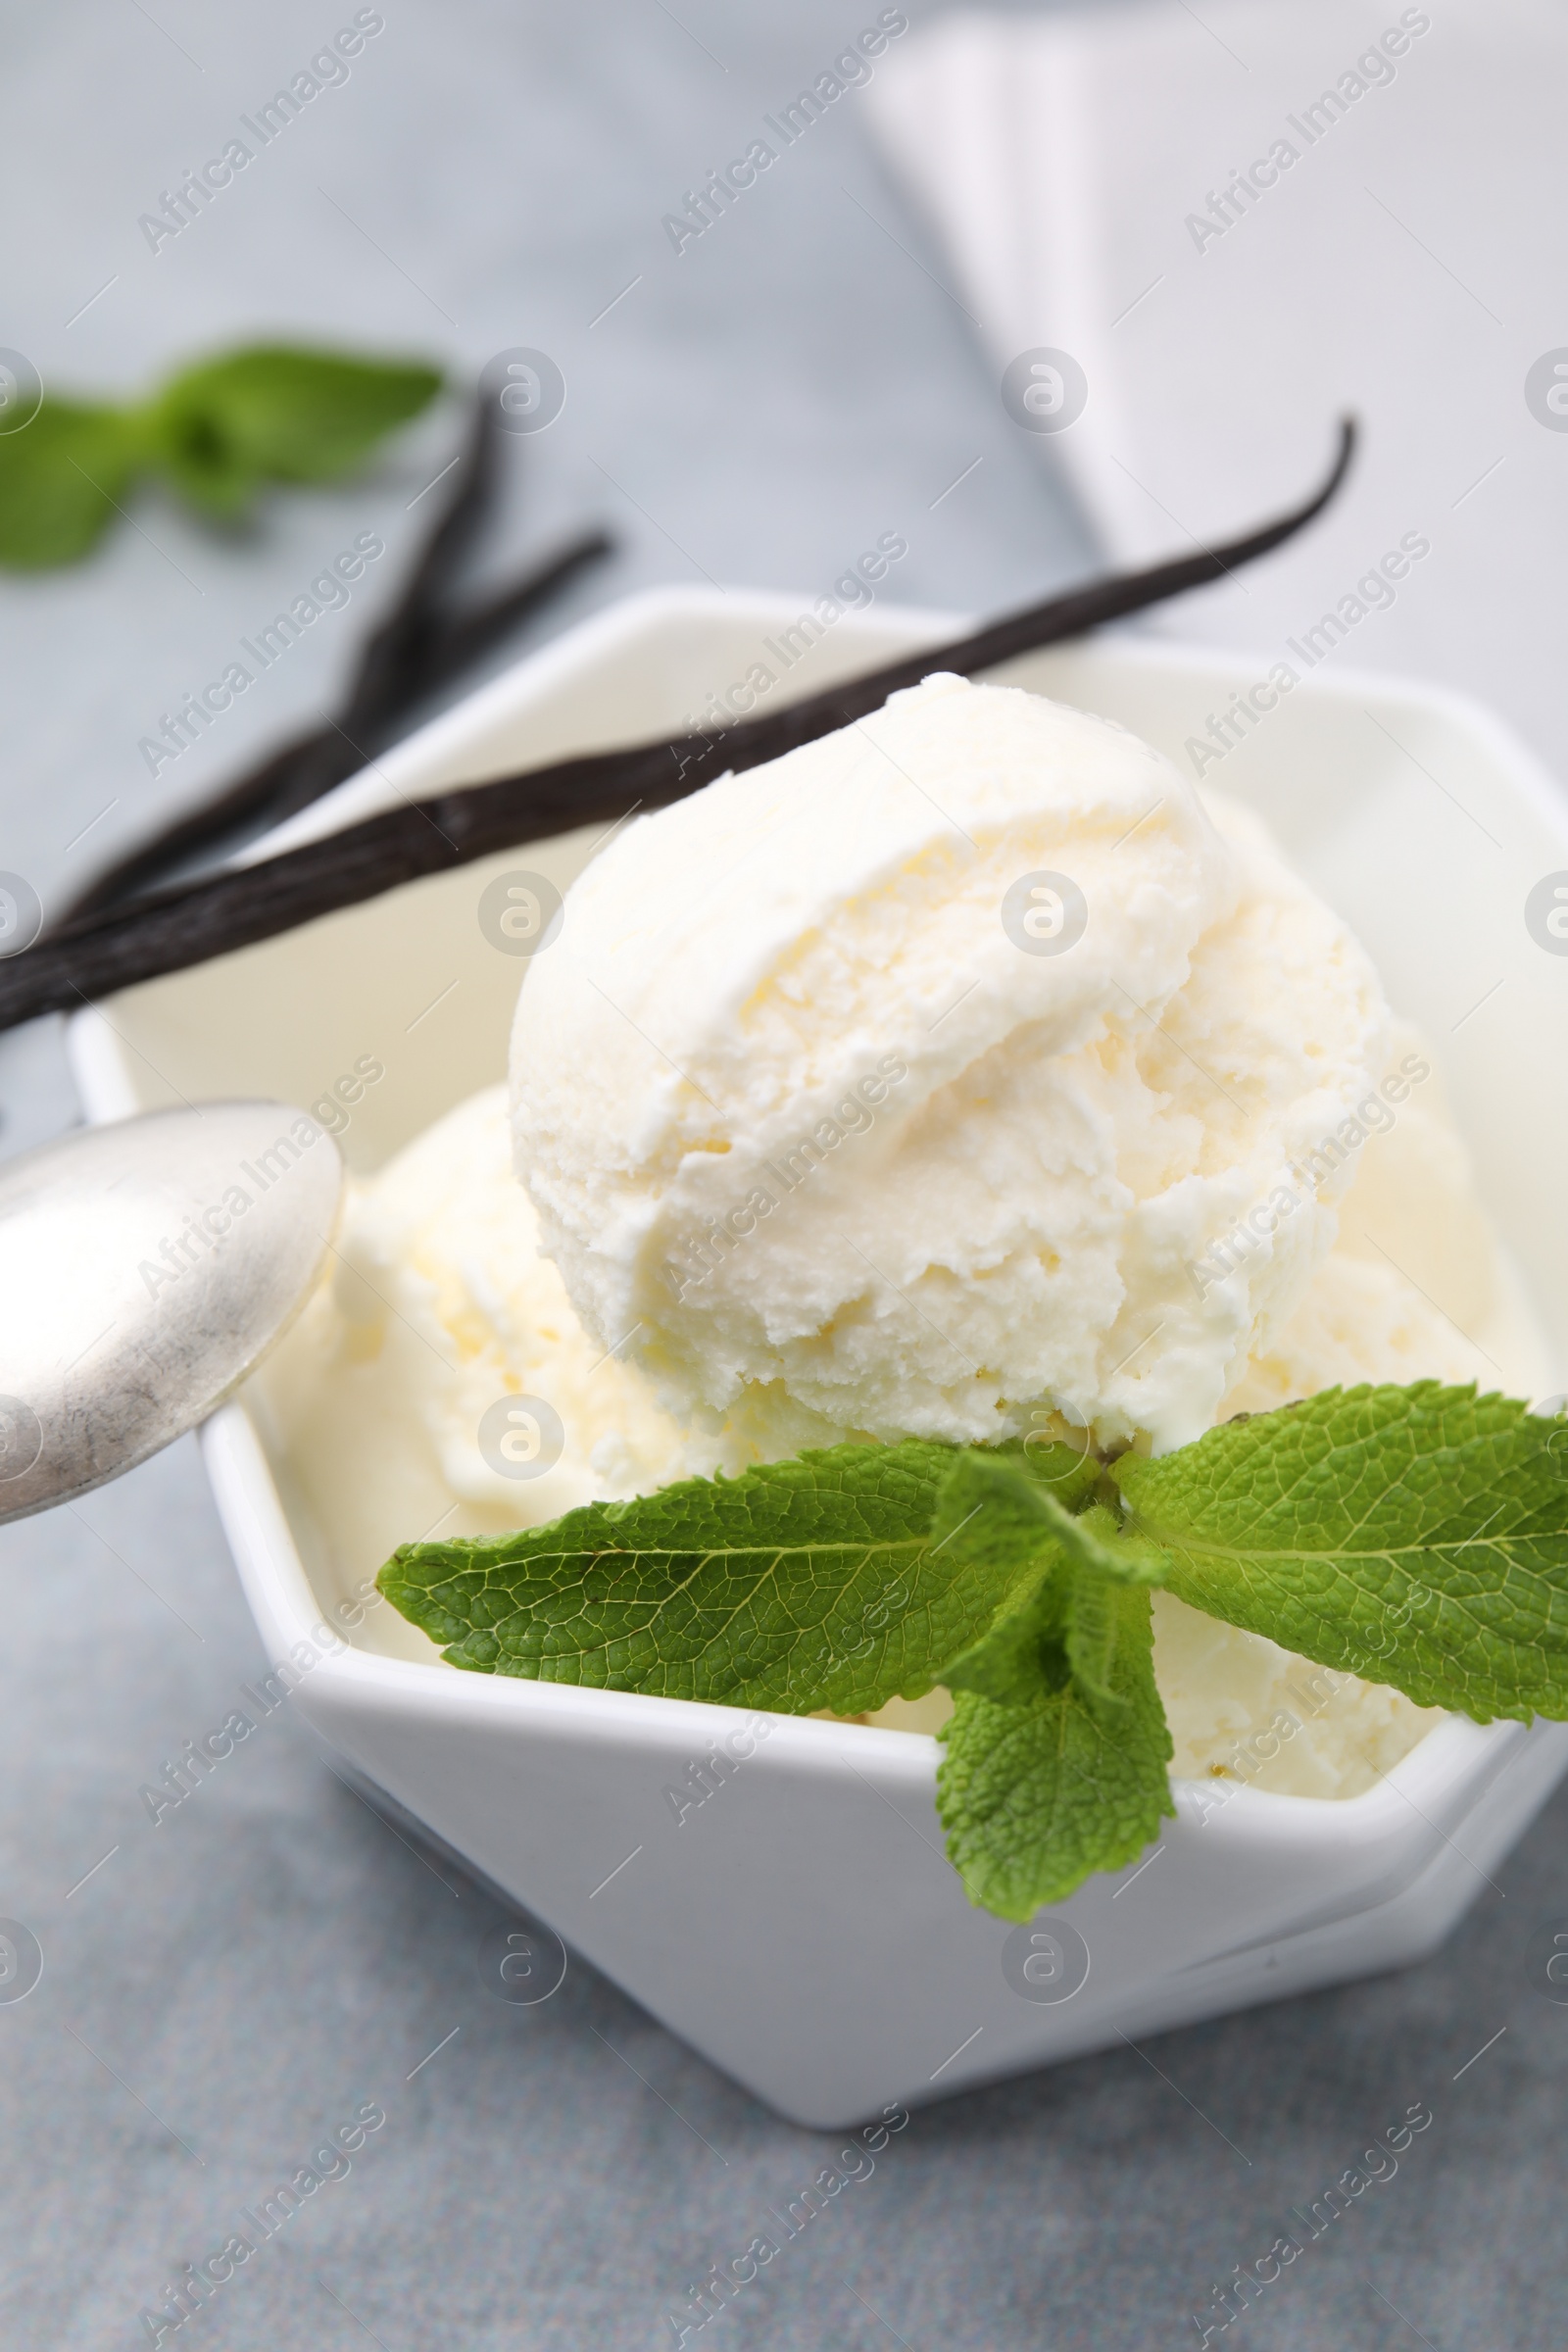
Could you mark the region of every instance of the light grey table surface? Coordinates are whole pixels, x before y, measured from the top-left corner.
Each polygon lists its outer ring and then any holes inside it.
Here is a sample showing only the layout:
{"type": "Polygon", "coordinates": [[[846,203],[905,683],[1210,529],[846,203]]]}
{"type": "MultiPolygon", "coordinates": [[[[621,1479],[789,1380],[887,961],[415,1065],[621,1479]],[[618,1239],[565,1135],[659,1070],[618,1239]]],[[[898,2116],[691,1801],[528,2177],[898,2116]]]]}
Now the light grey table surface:
{"type": "MultiPolygon", "coordinates": [[[[6,341],[60,386],[133,388],[183,354],[264,329],[432,353],[462,372],[515,344],[550,350],[569,384],[560,423],[524,443],[483,572],[497,573],[583,517],[612,522],[623,551],[518,646],[643,583],[692,579],[817,589],[884,529],[908,537],[897,593],[935,606],[1004,609],[1086,565],[1088,538],[1002,407],[933,249],[884,178],[849,97],[698,247],[674,256],[660,218],[875,14],[809,0],[776,13],[710,0],[594,0],[574,11],[386,0],[384,30],[208,212],[154,254],[137,220],[354,15],[298,3],[234,13],[191,0],[71,0],[49,12],[8,9],[0,137],[7,201],[6,341]]],[[[46,1955],[37,1990],[0,2009],[0,2339],[13,2352],[99,2352],[152,2340],[139,2315],[364,2101],[380,2102],[385,2126],[173,2340],[245,2347],[646,2347],[676,2340],[665,2315],[839,2144],[776,2122],[581,1964],[538,2011],[488,1998],[474,1961],[495,1907],[368,1809],[286,1713],[157,1829],[137,1795],[184,1740],[222,1717],[262,1659],[191,1442],[85,1503],[0,1533],[0,1913],[27,1924],[46,1955]]],[[[1396,1977],[1251,2013],[931,2107],[700,2339],[741,2347],[1145,2347],[1196,2341],[1191,2310],[1412,2099],[1430,2102],[1435,2125],[1235,2332],[1256,2347],[1538,2347],[1563,2340],[1568,2280],[1551,2212],[1562,2174],[1568,2019],[1526,1980],[1528,1935],[1567,1906],[1565,1795],[1550,1805],[1439,1960],[1396,1977]]],[[[223,543],[150,498],[87,567],[0,588],[8,759],[0,779],[0,862],[56,896],[107,847],[211,784],[330,697],[352,642],[387,595],[456,429],[445,410],[352,486],[275,503],[253,535],[223,543]],[[152,780],[137,739],[358,530],[382,532],[388,560],[196,749],[152,780]]],[[[19,1151],[76,1116],[56,1024],[0,1039],[0,1150],[19,1151]]]]}

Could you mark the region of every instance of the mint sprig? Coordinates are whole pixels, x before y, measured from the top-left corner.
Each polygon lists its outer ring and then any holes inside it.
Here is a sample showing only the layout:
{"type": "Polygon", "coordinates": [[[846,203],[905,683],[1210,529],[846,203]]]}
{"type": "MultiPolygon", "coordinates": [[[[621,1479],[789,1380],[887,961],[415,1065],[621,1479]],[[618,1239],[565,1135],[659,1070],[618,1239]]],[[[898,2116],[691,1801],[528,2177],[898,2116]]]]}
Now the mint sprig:
{"type": "Polygon", "coordinates": [[[630,1502],[589,1505],[541,1530],[401,1547],[377,1580],[392,1602],[465,1668],[721,1703],[853,1714],[945,1684],[956,1695],[937,1789],[950,1854],[972,1899],[1013,1920],[1136,1858],[1170,1812],[1168,1731],[1152,1673],[1150,1588],[1162,1584],[1192,1605],[1315,1659],[1477,1717],[1568,1716],[1568,1461],[1553,1449],[1564,1429],[1516,1400],[1427,1384],[1344,1391],[1223,1427],[1164,1458],[1076,1459],[1066,1447],[968,1450],[925,1441],[833,1447],[726,1479],[690,1480],[630,1502]]]}
{"type": "Polygon", "coordinates": [[[212,519],[228,523],[246,516],[262,489],[273,482],[301,484],[334,479],[361,462],[387,433],[420,414],[441,387],[441,373],[425,364],[368,361],[334,352],[259,344],[182,369],[145,402],[122,406],[46,397],[29,421],[0,436],[0,566],[37,570],[75,562],[90,551],[141,477],[159,477],[187,503],[212,519]]]}

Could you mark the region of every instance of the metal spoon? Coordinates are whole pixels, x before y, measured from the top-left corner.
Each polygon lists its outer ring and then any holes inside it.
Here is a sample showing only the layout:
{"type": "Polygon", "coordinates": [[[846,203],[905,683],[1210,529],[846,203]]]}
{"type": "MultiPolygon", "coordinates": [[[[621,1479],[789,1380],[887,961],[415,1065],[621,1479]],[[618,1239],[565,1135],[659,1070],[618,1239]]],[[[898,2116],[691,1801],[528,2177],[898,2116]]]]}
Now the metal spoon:
{"type": "Polygon", "coordinates": [[[71,1499],[135,1466],[211,1413],[270,1349],[309,1296],[333,1240],[345,1174],[335,1143],[306,1113],[277,1102],[240,1102],[151,1113],[74,1135],[0,1166],[0,1524],[71,1499]]]}

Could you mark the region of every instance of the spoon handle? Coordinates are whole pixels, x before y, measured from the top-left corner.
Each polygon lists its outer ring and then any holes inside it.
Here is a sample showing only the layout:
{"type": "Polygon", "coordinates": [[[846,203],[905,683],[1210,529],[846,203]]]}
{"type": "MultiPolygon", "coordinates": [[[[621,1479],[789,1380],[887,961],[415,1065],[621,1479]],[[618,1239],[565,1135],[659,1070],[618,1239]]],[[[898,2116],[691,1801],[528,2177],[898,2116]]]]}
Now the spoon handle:
{"type": "Polygon", "coordinates": [[[500,779],[459,787],[373,817],[262,861],[151,893],[127,908],[74,921],[0,965],[0,1030],[238,949],[420,877],[571,828],[676,802],[722,772],[760,764],[877,710],[888,695],[941,668],[969,674],[1090,630],[1224,576],[1281,545],[1319,514],[1338,491],[1350,463],[1357,428],[1343,418],[1336,460],[1324,482],[1303,505],[1238,538],[1142,570],[1108,575],[940,646],[930,647],[767,714],[711,734],[696,733],[561,760],[500,779]]]}

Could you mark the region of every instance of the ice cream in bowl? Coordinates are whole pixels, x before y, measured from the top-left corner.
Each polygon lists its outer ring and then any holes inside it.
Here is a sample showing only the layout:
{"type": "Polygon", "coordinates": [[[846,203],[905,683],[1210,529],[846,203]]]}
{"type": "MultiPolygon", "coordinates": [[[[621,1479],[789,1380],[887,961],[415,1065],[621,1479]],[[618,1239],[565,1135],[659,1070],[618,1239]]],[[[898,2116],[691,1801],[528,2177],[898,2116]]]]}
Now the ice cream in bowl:
{"type": "Polygon", "coordinates": [[[1021,1925],[1152,1851],[1180,1783],[1352,1803],[1380,1788],[1439,1724],[1568,1715],[1568,1529],[1548,1345],[1477,1189],[1432,1046],[1392,1007],[1369,955],[1239,800],[1200,787],[1123,726],[1036,693],[937,673],[866,719],[613,830],[547,921],[549,890],[513,885],[536,951],[523,957],[510,1066],[355,1187],[331,1278],[262,1378],[277,1444],[341,1571],[379,1583],[383,1647],[421,1669],[938,1737],[945,1847],[970,1903],[1021,1925]]]}

